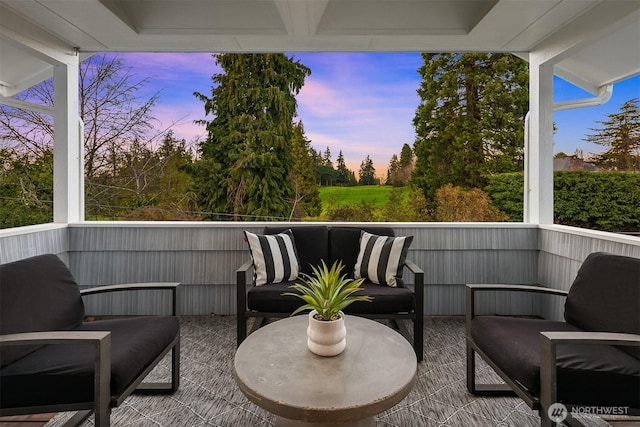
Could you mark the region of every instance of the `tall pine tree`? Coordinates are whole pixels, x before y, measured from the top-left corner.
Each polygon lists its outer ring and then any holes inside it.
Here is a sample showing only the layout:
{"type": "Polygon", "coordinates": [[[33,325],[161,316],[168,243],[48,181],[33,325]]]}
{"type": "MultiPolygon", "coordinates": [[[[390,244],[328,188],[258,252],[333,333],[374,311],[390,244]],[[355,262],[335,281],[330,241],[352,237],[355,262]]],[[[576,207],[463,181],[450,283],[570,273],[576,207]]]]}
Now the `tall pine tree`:
{"type": "Polygon", "coordinates": [[[310,141],[305,136],[302,121],[294,125],[292,141],[292,150],[294,161],[294,166],[291,172],[291,179],[294,191],[291,203],[292,207],[291,211],[292,217],[301,218],[318,216],[321,212],[321,201],[314,171],[314,163],[311,154],[313,150],[310,145],[310,141]]]}
{"type": "Polygon", "coordinates": [[[343,186],[352,186],[357,185],[357,181],[353,172],[347,168],[342,150],[340,150],[336,163],[336,169],[337,173],[336,184],[343,186]]]}
{"type": "Polygon", "coordinates": [[[604,127],[600,129],[589,129],[595,133],[586,136],[585,141],[608,147],[607,151],[599,155],[596,160],[598,165],[606,169],[612,170],[640,172],[640,101],[636,98],[625,102],[617,113],[607,114],[608,120],[596,121],[604,127]]]}
{"type": "Polygon", "coordinates": [[[289,218],[292,207],[290,203],[294,192],[289,175],[293,165],[291,142],[297,107],[295,96],[303,86],[305,77],[310,75],[310,69],[283,54],[219,54],[214,57],[224,72],[213,76],[214,87],[211,96],[195,93],[204,103],[206,115],[213,115],[212,121],[201,121],[207,127],[208,138],[200,144],[201,159],[194,169],[195,188],[200,198],[200,205],[212,212],[210,218],[256,219],[289,218]]]}
{"type": "Polygon", "coordinates": [[[440,54],[424,53],[424,65],[419,69],[422,79],[418,92],[421,102],[417,109],[413,122],[417,135],[414,147],[416,162],[411,181],[423,190],[428,199],[433,202],[436,190],[444,184],[451,183],[457,186],[482,188],[486,182],[485,176],[496,173],[522,170],[523,158],[524,118],[528,109],[528,67],[526,62],[510,54],[473,53],[457,54],[440,54]]]}
{"type": "Polygon", "coordinates": [[[400,162],[398,158],[397,154],[393,154],[388,167],[387,172],[387,178],[385,184],[386,185],[399,186],[403,185],[402,184],[399,179],[400,162]]]}

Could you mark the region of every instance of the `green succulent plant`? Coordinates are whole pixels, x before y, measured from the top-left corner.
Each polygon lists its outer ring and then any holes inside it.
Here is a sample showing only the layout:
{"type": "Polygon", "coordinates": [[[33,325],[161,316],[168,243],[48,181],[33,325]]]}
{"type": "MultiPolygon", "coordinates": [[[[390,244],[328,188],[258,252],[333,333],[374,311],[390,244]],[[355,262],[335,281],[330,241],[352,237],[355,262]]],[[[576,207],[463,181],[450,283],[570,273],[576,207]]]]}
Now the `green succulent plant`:
{"type": "Polygon", "coordinates": [[[294,315],[306,309],[316,310],[322,320],[335,320],[338,316],[339,312],[355,301],[363,301],[370,302],[372,297],[363,295],[353,296],[354,292],[362,290],[361,285],[365,279],[348,279],[345,274],[341,274],[343,267],[342,262],[335,261],[329,269],[323,259],[321,266],[312,267],[313,275],[302,273],[301,283],[289,286],[300,293],[288,292],[281,294],[295,296],[300,298],[306,303],[291,313],[294,315]]]}

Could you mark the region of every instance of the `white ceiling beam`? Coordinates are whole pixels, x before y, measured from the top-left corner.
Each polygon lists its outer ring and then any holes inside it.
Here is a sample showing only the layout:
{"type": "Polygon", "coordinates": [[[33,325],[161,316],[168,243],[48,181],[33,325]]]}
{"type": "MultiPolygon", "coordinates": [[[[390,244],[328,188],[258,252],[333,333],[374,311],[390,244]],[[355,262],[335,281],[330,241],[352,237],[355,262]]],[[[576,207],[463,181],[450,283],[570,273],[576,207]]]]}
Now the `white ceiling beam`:
{"type": "Polygon", "coordinates": [[[54,108],[50,106],[37,104],[13,98],[0,95],[0,103],[14,108],[18,108],[39,113],[43,114],[54,115],[54,108]]]}
{"type": "Polygon", "coordinates": [[[50,66],[35,73],[26,78],[21,78],[18,84],[13,84],[6,82],[0,82],[0,95],[7,97],[11,97],[43,81],[47,79],[52,77],[53,70],[53,66],[50,66]]]}
{"type": "MultiPolygon", "coordinates": [[[[550,32],[568,23],[601,1],[602,0],[561,0],[546,1],[534,0],[534,6],[527,3],[527,7],[534,7],[538,8],[544,4],[551,6],[546,13],[528,25],[523,27],[517,36],[508,42],[508,46],[513,50],[527,51],[543,39],[550,35],[550,32]]],[[[517,5],[522,3],[522,1],[511,1],[512,4],[517,5]]],[[[512,12],[518,15],[517,9],[512,12]]],[[[524,0],[528,2],[532,0],[524,0]]]]}
{"type": "Polygon", "coordinates": [[[29,51],[34,56],[44,61],[53,65],[57,65],[68,64],[77,53],[70,47],[65,51],[61,51],[41,41],[35,40],[28,37],[1,24],[0,25],[0,37],[3,43],[8,43],[12,44],[16,47],[29,51]]]}
{"type": "Polygon", "coordinates": [[[285,26],[287,34],[291,37],[298,37],[307,38],[315,33],[320,18],[315,18],[317,3],[326,7],[326,1],[324,0],[311,3],[294,0],[274,0],[275,5],[285,26]]]}
{"type": "Polygon", "coordinates": [[[66,64],[76,53],[76,49],[68,44],[37,27],[16,13],[0,4],[0,35],[2,43],[10,43],[17,47],[28,51],[34,56],[53,65],[58,64],[66,64]]]}
{"type": "Polygon", "coordinates": [[[293,37],[279,36],[275,37],[247,36],[238,36],[237,39],[241,51],[248,52],[277,52],[281,53],[302,52],[347,52],[370,51],[372,37],[368,36],[351,36],[345,39],[343,36],[333,36],[327,35],[320,38],[316,37],[293,37]]]}
{"type": "Polygon", "coordinates": [[[575,85],[596,96],[599,92],[601,87],[591,82],[572,72],[565,69],[558,65],[554,65],[554,74],[562,79],[575,85]]]}
{"type": "Polygon", "coordinates": [[[480,41],[492,46],[501,45],[504,49],[518,50],[524,47],[520,45],[516,47],[509,44],[516,38],[525,30],[526,30],[557,5],[562,0],[544,1],[537,0],[517,1],[510,1],[502,0],[492,7],[469,33],[469,38],[480,41]],[[502,31],[493,31],[499,27],[502,31]],[[522,7],[525,2],[527,7],[522,7]]]}
{"type": "Polygon", "coordinates": [[[638,20],[636,13],[640,8],[640,1],[618,1],[614,0],[601,2],[579,17],[535,46],[530,50],[536,52],[541,61],[548,63],[555,64],[569,57],[590,44],[615,31],[638,20]]]}

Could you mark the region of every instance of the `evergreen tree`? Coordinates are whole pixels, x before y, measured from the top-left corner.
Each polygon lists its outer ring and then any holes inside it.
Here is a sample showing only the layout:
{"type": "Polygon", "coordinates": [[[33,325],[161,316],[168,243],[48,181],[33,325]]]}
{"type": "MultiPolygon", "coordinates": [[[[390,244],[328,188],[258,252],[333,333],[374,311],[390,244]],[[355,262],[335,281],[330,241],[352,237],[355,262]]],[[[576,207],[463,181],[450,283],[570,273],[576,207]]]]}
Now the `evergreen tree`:
{"type": "Polygon", "coordinates": [[[607,151],[596,157],[596,164],[605,169],[611,170],[640,172],[640,101],[636,98],[625,102],[618,113],[607,114],[608,120],[596,121],[604,127],[600,129],[589,129],[595,133],[586,136],[585,141],[608,147],[607,151]]]}
{"type": "Polygon", "coordinates": [[[414,156],[412,148],[408,144],[404,143],[401,150],[399,162],[399,168],[398,172],[397,181],[402,185],[407,185],[414,167],[414,156]]]}
{"type": "Polygon", "coordinates": [[[367,155],[366,159],[362,161],[360,168],[359,175],[359,185],[373,185],[378,183],[375,177],[375,169],[369,155],[367,155]]]}
{"type": "MultiPolygon", "coordinates": [[[[194,193],[190,191],[192,180],[189,170],[193,162],[193,155],[188,147],[185,139],[177,139],[171,130],[165,134],[161,145],[154,157],[158,170],[158,175],[155,187],[157,204],[154,206],[159,213],[154,214],[153,220],[200,220],[199,214],[194,213],[198,210],[197,199],[194,193]]],[[[145,211],[142,215],[144,220],[145,211]]]]}
{"type": "Polygon", "coordinates": [[[400,162],[397,155],[393,154],[391,159],[389,165],[387,172],[387,178],[385,184],[386,185],[398,186],[401,184],[398,180],[398,176],[400,168],[400,162]]]}
{"type": "Polygon", "coordinates": [[[315,175],[313,159],[310,153],[314,151],[310,145],[310,141],[305,138],[302,121],[293,126],[292,151],[294,162],[294,166],[291,172],[291,179],[294,191],[291,214],[296,218],[302,218],[310,216],[319,216],[322,207],[315,175]]]}
{"type": "Polygon", "coordinates": [[[319,186],[322,185],[321,172],[322,174],[322,156],[320,152],[311,147],[309,153],[313,163],[314,168],[314,172],[316,179],[316,181],[319,186]]]}
{"type": "Polygon", "coordinates": [[[413,151],[409,145],[405,143],[402,148],[401,151],[399,160],[401,168],[409,167],[412,165],[414,156],[413,151]]]}
{"type": "Polygon", "coordinates": [[[331,159],[331,152],[329,147],[327,146],[323,154],[319,150],[317,153],[316,160],[317,164],[316,166],[318,182],[323,186],[331,186],[337,183],[338,177],[338,171],[335,170],[331,159]]]}
{"type": "Polygon", "coordinates": [[[436,190],[446,183],[464,187],[483,187],[488,174],[522,170],[523,158],[524,118],[528,108],[528,67],[526,62],[510,54],[473,53],[457,54],[440,54],[424,53],[424,65],[419,69],[422,79],[418,92],[421,102],[417,109],[413,122],[417,135],[414,147],[416,162],[411,178],[412,182],[423,190],[429,201],[433,203],[436,190]]]}
{"type": "Polygon", "coordinates": [[[337,185],[349,186],[356,185],[355,176],[353,172],[347,168],[342,150],[340,150],[336,163],[337,165],[336,169],[337,173],[336,182],[337,185]]]}
{"type": "Polygon", "coordinates": [[[331,158],[331,152],[329,147],[327,146],[323,155],[323,164],[330,167],[331,168],[333,168],[333,164],[331,158]]]}
{"type": "Polygon", "coordinates": [[[201,159],[194,167],[195,190],[199,195],[202,207],[212,211],[211,218],[218,218],[230,215],[235,219],[249,218],[288,218],[291,210],[289,203],[294,193],[289,175],[293,165],[291,142],[297,107],[295,96],[303,86],[305,77],[310,75],[310,69],[283,54],[219,54],[214,57],[224,72],[213,76],[214,87],[210,97],[195,93],[204,103],[206,115],[213,115],[212,121],[201,121],[207,127],[208,137],[200,146],[201,159]]]}
{"type": "Polygon", "coordinates": [[[355,174],[352,170],[348,170],[349,174],[347,175],[349,176],[347,186],[356,186],[358,185],[358,181],[355,176],[355,174]]]}
{"type": "Polygon", "coordinates": [[[386,185],[401,186],[407,185],[414,165],[413,157],[413,151],[409,145],[405,143],[401,150],[400,157],[394,153],[388,167],[386,185]]]}

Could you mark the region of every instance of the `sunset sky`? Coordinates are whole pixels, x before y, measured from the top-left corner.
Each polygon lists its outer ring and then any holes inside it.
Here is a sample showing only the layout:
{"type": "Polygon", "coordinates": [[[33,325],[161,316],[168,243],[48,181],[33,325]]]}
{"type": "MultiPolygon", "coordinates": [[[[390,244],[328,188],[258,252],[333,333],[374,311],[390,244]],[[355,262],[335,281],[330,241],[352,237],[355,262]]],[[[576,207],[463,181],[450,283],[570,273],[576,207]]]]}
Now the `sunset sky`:
{"type": "MultiPolygon", "coordinates": [[[[417,71],[423,62],[419,53],[296,53],[288,55],[313,70],[297,98],[299,119],[303,122],[306,135],[314,149],[324,151],[329,146],[334,163],[341,149],[348,166],[357,173],[360,164],[369,154],[379,174],[386,169],[393,154],[399,154],[403,143],[413,146],[415,135],[412,122],[419,100],[416,91],[421,80],[417,71]]],[[[197,91],[210,96],[212,84],[211,76],[221,71],[210,54],[198,53],[165,54],[155,53],[119,53],[138,78],[150,77],[146,90],[150,94],[161,90],[154,114],[159,121],[158,128],[165,128],[176,122],[172,128],[176,136],[190,142],[205,137],[205,129],[193,122],[205,118],[203,103],[192,94],[197,91]]],[[[583,138],[592,131],[588,129],[601,127],[596,121],[607,120],[606,114],[619,111],[621,104],[633,98],[640,98],[640,75],[614,86],[613,98],[606,105],[555,113],[554,118],[557,128],[554,138],[554,152],[574,153],[579,148],[586,154],[602,151],[602,147],[584,142],[583,138]]],[[[555,101],[592,97],[591,95],[556,77],[554,84],[555,101]]]]}

